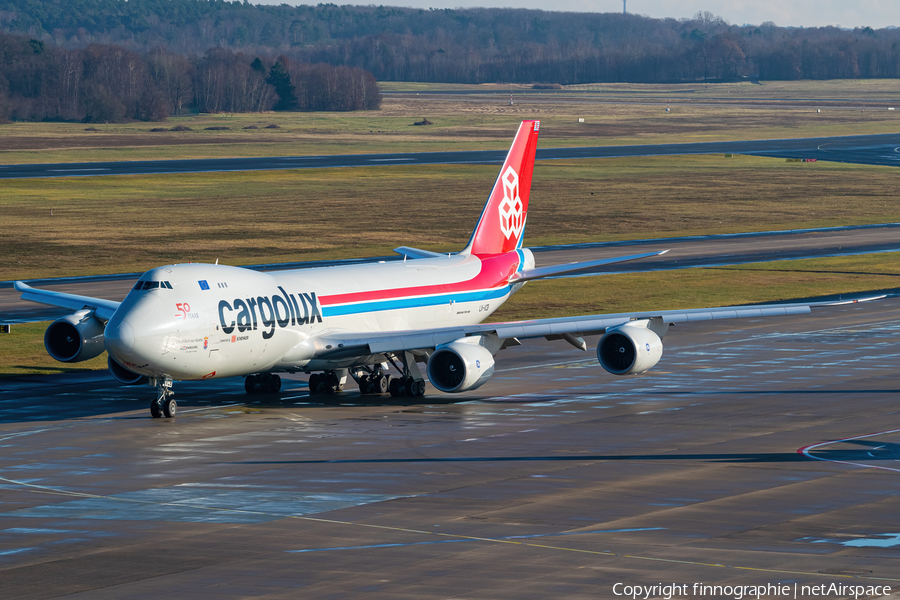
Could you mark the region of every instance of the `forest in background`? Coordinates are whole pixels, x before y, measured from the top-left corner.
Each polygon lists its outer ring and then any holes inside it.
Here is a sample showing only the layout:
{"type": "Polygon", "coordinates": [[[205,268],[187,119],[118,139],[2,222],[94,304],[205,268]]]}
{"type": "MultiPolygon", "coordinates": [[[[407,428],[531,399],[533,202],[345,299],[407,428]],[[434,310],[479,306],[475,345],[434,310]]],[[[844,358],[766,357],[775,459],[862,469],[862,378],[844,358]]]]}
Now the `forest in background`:
{"type": "Polygon", "coordinates": [[[272,59],[254,57],[224,48],[213,48],[198,56],[183,56],[157,46],[142,54],[116,45],[91,44],[84,48],[60,48],[32,38],[0,33],[0,121],[16,120],[31,121],[51,120],[99,123],[131,120],[160,121],[190,109],[205,112],[257,112],[271,110],[318,110],[341,111],[378,109],[382,100],[376,81],[371,74],[359,68],[300,62],[282,56],[272,59]]]}
{"type": "Polygon", "coordinates": [[[783,28],[770,22],[757,25],[733,25],[707,12],[688,19],[657,19],[622,13],[573,13],[518,9],[486,9],[426,10],[378,6],[271,6],[213,0],[0,0],[0,30],[20,34],[65,49],[83,48],[91,44],[117,45],[140,54],[157,47],[194,58],[215,47],[256,56],[284,56],[301,63],[320,63],[365,69],[380,80],[461,83],[550,83],[637,82],[658,83],[757,77],[770,80],[900,77],[900,29],[783,28]]]}

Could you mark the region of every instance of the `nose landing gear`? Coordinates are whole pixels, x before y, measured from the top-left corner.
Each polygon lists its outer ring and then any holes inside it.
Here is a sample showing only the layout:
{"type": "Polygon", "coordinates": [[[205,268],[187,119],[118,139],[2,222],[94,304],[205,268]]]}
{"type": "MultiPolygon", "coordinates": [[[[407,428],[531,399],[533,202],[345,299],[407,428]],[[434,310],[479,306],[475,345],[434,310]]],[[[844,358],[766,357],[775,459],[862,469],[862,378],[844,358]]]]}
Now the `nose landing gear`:
{"type": "Polygon", "coordinates": [[[174,398],[174,393],[171,388],[173,383],[172,379],[151,379],[150,383],[156,387],[158,392],[158,398],[150,403],[150,409],[152,418],[159,418],[163,416],[167,418],[171,418],[175,416],[177,412],[177,403],[174,398]]]}

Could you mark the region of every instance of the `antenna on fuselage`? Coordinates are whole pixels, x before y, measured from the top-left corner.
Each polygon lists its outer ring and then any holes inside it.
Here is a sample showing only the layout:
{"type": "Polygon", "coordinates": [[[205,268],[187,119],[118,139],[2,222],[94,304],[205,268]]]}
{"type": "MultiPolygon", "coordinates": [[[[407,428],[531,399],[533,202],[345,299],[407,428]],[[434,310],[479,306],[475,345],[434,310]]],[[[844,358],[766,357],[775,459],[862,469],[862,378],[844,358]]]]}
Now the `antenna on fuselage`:
{"type": "Polygon", "coordinates": [[[217,257],[215,264],[218,265],[218,259],[217,257]]]}

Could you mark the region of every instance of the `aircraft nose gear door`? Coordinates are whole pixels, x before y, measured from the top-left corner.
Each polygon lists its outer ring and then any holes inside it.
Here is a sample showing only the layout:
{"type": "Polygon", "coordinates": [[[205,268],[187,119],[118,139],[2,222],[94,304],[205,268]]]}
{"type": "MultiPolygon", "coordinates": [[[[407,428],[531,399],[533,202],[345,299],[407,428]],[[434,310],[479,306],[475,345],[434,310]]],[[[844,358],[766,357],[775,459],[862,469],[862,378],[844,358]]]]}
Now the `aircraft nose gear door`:
{"type": "Polygon", "coordinates": [[[163,415],[168,418],[175,417],[177,410],[177,404],[174,398],[174,392],[171,390],[173,382],[170,378],[163,379],[151,379],[150,384],[156,387],[158,392],[158,398],[151,402],[150,409],[152,417],[159,418],[163,415]]]}

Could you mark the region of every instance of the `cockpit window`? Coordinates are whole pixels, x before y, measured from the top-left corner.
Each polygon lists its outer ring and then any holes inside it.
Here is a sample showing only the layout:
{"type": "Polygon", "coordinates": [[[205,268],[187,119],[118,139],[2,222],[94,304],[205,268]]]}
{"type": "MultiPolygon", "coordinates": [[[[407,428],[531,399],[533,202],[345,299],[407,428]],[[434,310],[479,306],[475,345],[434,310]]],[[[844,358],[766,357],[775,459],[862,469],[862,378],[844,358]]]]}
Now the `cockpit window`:
{"type": "Polygon", "coordinates": [[[133,290],[137,290],[166,289],[173,289],[171,284],[167,281],[139,281],[134,285],[133,290]]]}

